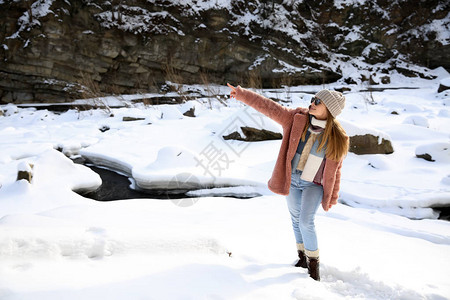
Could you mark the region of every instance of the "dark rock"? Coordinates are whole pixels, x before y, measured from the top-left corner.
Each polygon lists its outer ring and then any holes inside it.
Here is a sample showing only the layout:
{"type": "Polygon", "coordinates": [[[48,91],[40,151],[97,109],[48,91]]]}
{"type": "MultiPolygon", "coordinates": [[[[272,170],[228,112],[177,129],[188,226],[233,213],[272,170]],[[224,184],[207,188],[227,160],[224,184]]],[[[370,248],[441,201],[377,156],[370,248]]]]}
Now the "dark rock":
{"type": "Polygon", "coordinates": [[[236,131],[222,137],[226,140],[232,139],[246,141],[260,141],[271,140],[282,139],[282,134],[263,129],[258,129],[250,127],[241,127],[241,129],[246,137],[243,137],[237,132],[236,131]]]}
{"type": "Polygon", "coordinates": [[[363,135],[356,135],[350,137],[350,142],[349,151],[359,155],[364,154],[390,154],[394,152],[392,145],[390,141],[383,138],[380,144],[378,143],[379,137],[371,134],[367,134],[363,135]]]}
{"type": "Polygon", "coordinates": [[[369,79],[369,85],[377,85],[380,83],[376,81],[375,80],[373,76],[370,76],[369,79]]]}
{"type": "Polygon", "coordinates": [[[244,140],[238,132],[235,131],[225,136],[222,137],[226,140],[234,139],[235,140],[244,140]]]}
{"type": "Polygon", "coordinates": [[[21,180],[23,179],[31,183],[33,176],[33,171],[34,165],[32,164],[28,164],[29,166],[29,170],[18,170],[18,172],[16,180],[21,180]]]}
{"type": "Polygon", "coordinates": [[[351,91],[351,89],[347,87],[343,87],[339,88],[335,88],[335,90],[342,93],[346,92],[351,91]]]}
{"type": "Polygon", "coordinates": [[[381,77],[381,80],[382,84],[387,84],[391,83],[390,77],[388,76],[385,76],[381,77]]]}
{"type": "Polygon", "coordinates": [[[261,130],[250,127],[240,127],[243,132],[246,138],[244,139],[247,141],[258,141],[271,140],[282,139],[282,135],[281,133],[273,132],[268,130],[262,129],[261,130]]]}
{"type": "MultiPolygon", "coordinates": [[[[383,138],[381,144],[378,144],[378,137],[370,134],[364,135],[350,136],[350,142],[349,151],[359,155],[364,154],[390,154],[394,152],[392,145],[390,141],[383,138]]],[[[232,139],[237,140],[252,142],[253,141],[258,141],[271,140],[282,139],[282,135],[278,133],[262,129],[262,130],[249,127],[240,127],[246,137],[243,137],[236,131],[222,137],[226,140],[232,139]]]]}
{"type": "Polygon", "coordinates": [[[105,132],[111,129],[110,128],[110,127],[106,125],[101,126],[99,129],[101,132],[105,132]]]}
{"type": "Polygon", "coordinates": [[[126,122],[127,121],[136,121],[145,120],[145,118],[135,117],[130,117],[124,116],[126,117],[123,117],[122,121],[126,122]]]}
{"type": "Polygon", "coordinates": [[[440,93],[446,90],[449,90],[450,88],[450,86],[447,86],[445,85],[441,82],[438,89],[438,93],[440,93]]]}
{"type": "Polygon", "coordinates": [[[187,111],[184,113],[182,114],[185,116],[191,117],[195,117],[195,107],[190,108],[188,111],[187,111]]]}
{"type": "Polygon", "coordinates": [[[32,179],[32,174],[31,172],[23,171],[18,171],[17,177],[16,181],[21,180],[23,179],[29,182],[30,184],[32,179]]]}
{"type": "Polygon", "coordinates": [[[433,162],[436,160],[433,160],[431,155],[427,153],[423,153],[425,154],[417,154],[416,157],[424,159],[431,162],[433,162]]]}

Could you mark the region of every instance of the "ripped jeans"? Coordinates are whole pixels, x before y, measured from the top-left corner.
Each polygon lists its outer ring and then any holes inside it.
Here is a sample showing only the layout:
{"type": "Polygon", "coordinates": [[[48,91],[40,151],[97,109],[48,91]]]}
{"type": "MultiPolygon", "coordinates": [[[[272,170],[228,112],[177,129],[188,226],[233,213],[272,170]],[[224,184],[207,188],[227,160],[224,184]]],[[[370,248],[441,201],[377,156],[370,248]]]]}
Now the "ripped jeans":
{"type": "Polygon", "coordinates": [[[305,181],[300,178],[302,171],[295,169],[291,175],[291,183],[288,197],[286,196],[288,208],[291,216],[292,224],[295,237],[297,244],[304,244],[305,249],[309,251],[314,251],[318,250],[318,245],[314,221],[316,213],[321,203],[323,195],[323,187],[311,182],[305,181]]]}

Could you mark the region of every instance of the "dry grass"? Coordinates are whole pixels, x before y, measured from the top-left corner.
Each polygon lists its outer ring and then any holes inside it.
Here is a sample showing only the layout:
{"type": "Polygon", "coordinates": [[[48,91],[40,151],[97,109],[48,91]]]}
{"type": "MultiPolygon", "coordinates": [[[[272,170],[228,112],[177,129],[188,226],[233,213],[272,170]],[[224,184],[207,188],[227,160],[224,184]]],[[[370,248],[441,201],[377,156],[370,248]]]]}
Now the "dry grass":
{"type": "Polygon", "coordinates": [[[263,87],[261,75],[259,71],[255,69],[251,70],[250,70],[248,74],[248,83],[249,87],[259,90],[262,90],[262,86],[263,87]]]}
{"type": "Polygon", "coordinates": [[[199,76],[202,83],[207,93],[208,103],[211,110],[212,110],[212,107],[211,98],[213,98],[217,99],[220,103],[226,107],[228,106],[226,102],[223,101],[220,97],[220,91],[218,88],[214,88],[210,83],[208,74],[204,72],[200,72],[199,76]]]}
{"type": "Polygon", "coordinates": [[[80,78],[81,78],[80,82],[82,94],[82,98],[88,100],[87,106],[103,110],[108,113],[111,113],[111,109],[103,99],[101,98],[105,96],[101,90],[98,82],[93,79],[91,74],[84,73],[80,72],[80,78]]]}

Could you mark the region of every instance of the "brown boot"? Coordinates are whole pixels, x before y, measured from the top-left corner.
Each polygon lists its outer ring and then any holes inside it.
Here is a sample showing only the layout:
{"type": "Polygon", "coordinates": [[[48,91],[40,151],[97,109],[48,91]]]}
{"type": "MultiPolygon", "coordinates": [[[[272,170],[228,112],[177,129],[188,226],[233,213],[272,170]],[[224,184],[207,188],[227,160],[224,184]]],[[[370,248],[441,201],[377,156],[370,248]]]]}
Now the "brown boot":
{"type": "Polygon", "coordinates": [[[311,278],[312,278],[317,281],[320,281],[319,264],[319,257],[307,257],[307,262],[308,272],[311,278]]]}
{"type": "Polygon", "coordinates": [[[295,267],[298,267],[307,268],[307,261],[306,256],[304,252],[305,251],[298,250],[298,254],[299,260],[295,265],[295,267]]]}

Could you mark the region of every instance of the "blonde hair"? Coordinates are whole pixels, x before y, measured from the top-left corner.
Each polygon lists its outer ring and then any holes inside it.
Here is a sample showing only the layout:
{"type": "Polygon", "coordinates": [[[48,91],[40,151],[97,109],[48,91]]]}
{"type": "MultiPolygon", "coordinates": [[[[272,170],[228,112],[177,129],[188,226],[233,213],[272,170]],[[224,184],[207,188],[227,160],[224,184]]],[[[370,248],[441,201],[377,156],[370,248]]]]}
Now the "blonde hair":
{"type": "MultiPolygon", "coordinates": [[[[318,149],[318,151],[322,150],[326,143],[326,158],[337,161],[341,160],[348,152],[349,147],[349,143],[348,138],[345,131],[339,122],[328,111],[328,115],[326,125],[324,131],[321,135],[321,140],[318,149]]],[[[310,123],[309,118],[308,118],[300,140],[305,141],[307,131],[310,123]]]]}

